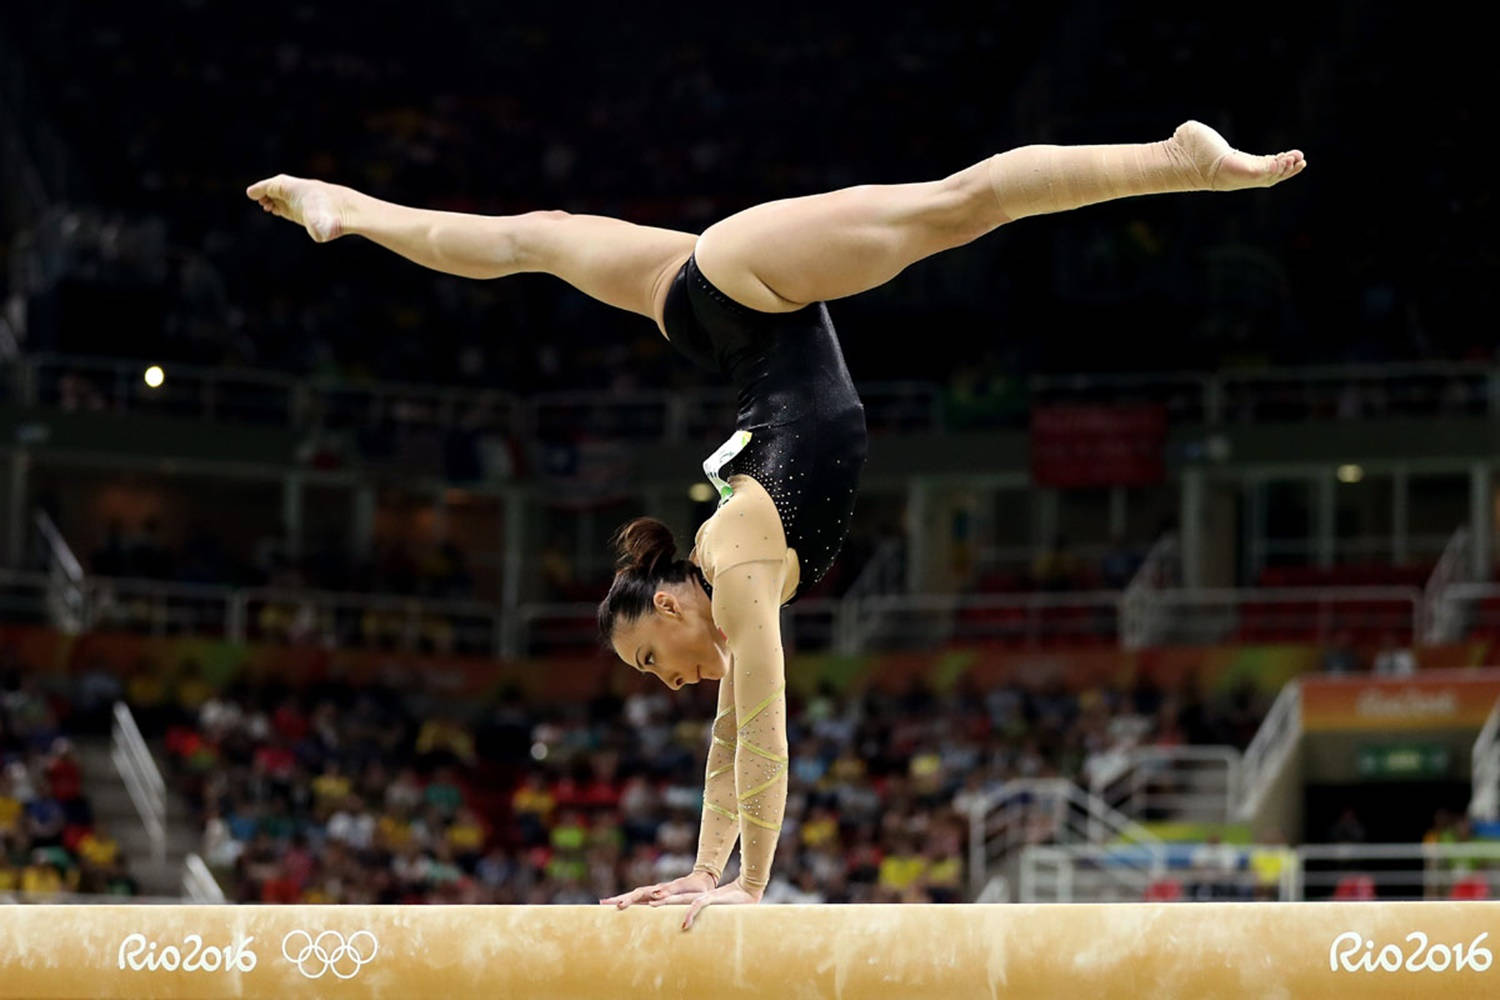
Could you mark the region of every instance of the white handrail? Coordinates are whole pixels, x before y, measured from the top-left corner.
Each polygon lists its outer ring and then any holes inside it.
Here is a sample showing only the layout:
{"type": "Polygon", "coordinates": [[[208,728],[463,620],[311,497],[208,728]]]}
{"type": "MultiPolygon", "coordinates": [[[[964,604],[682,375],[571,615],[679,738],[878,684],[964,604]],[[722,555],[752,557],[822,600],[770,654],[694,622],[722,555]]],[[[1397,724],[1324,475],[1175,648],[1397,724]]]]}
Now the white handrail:
{"type": "Polygon", "coordinates": [[[81,565],[51,518],[44,510],[38,509],[34,515],[35,523],[49,550],[49,555],[66,575],[69,581],[76,583],[82,582],[85,574],[81,565]]]}
{"type": "Polygon", "coordinates": [[[40,508],[34,512],[34,521],[46,553],[46,561],[49,584],[47,591],[47,607],[53,623],[64,632],[71,634],[81,631],[86,625],[86,596],[83,590],[85,576],[81,565],[48,514],[40,508]]]}
{"type": "Polygon", "coordinates": [[[1090,765],[1097,761],[1101,765],[1091,769],[1089,789],[1094,796],[1132,819],[1139,819],[1152,808],[1169,815],[1158,817],[1229,822],[1240,794],[1242,756],[1235,747],[1214,745],[1161,746],[1143,746],[1103,752],[1089,759],[1090,765]],[[1159,779],[1165,777],[1169,790],[1162,790],[1159,779]]]}
{"type": "Polygon", "coordinates": [[[1474,819],[1492,821],[1500,818],[1500,701],[1497,701],[1476,739],[1471,752],[1471,780],[1472,788],[1468,814],[1474,819]]]}
{"type": "Polygon", "coordinates": [[[970,808],[969,880],[971,893],[976,894],[1017,848],[1035,842],[1037,819],[1043,819],[1051,843],[1112,841],[1150,845],[1161,842],[1150,830],[1115,810],[1068,779],[1014,779],[978,799],[970,808]]]}
{"type": "Polygon", "coordinates": [[[1246,750],[1242,759],[1239,781],[1239,798],[1234,816],[1242,821],[1253,818],[1285,762],[1301,738],[1301,685],[1294,679],[1283,687],[1246,750]]]}
{"type": "Polygon", "coordinates": [[[184,860],[182,883],[184,898],[195,903],[216,904],[226,902],[226,898],[218,882],[207,865],[197,853],[189,853],[184,860]]]}
{"type": "Polygon", "coordinates": [[[113,708],[114,723],[112,731],[111,757],[141,818],[151,844],[153,860],[160,865],[165,859],[166,829],[166,793],[164,780],[127,706],[122,702],[116,702],[113,708]]]}
{"type": "Polygon", "coordinates": [[[1160,624],[1162,606],[1152,600],[1154,595],[1170,584],[1174,585],[1180,582],[1180,563],[1176,534],[1167,533],[1153,544],[1136,573],[1125,588],[1120,605],[1120,628],[1122,644],[1126,649],[1140,649],[1154,643],[1160,624]]]}
{"type": "Polygon", "coordinates": [[[1251,861],[1263,853],[1276,853],[1284,860],[1275,889],[1277,899],[1290,900],[1297,897],[1297,859],[1292,849],[1281,845],[1248,844],[1244,845],[1161,843],[1128,846],[1087,844],[1025,846],[1021,853],[1018,903],[1140,901],[1155,880],[1166,878],[1219,887],[1232,887],[1249,896],[1265,888],[1251,861]]]}
{"type": "Polygon", "coordinates": [[[1392,899],[1391,888],[1400,894],[1394,898],[1443,899],[1458,882],[1476,875],[1485,877],[1492,892],[1500,888],[1500,844],[1492,841],[1464,841],[1443,843],[1306,845],[1296,848],[1298,885],[1296,899],[1306,899],[1309,886],[1326,891],[1316,894],[1325,898],[1336,890],[1338,883],[1352,876],[1365,876],[1375,883],[1380,899],[1392,899]],[[1379,863],[1367,872],[1352,866],[1365,861],[1379,863]],[[1393,868],[1391,862],[1410,861],[1406,868],[1393,868]],[[1329,868],[1310,868],[1325,863],[1329,868]]]}
{"type": "Polygon", "coordinates": [[[1425,641],[1434,644],[1456,640],[1462,629],[1462,617],[1455,603],[1449,599],[1448,589],[1454,584],[1467,582],[1471,577],[1472,561],[1469,554],[1469,530],[1461,525],[1451,535],[1424,589],[1424,602],[1426,609],[1426,630],[1423,635],[1425,641]]]}

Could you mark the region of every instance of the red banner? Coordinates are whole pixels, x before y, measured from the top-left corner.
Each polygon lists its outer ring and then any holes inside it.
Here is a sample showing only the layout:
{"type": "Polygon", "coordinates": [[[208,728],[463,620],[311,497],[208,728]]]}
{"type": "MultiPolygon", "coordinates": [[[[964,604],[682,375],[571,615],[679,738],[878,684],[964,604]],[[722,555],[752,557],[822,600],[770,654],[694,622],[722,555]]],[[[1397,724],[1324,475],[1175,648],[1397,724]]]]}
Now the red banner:
{"type": "Polygon", "coordinates": [[[1036,485],[1064,488],[1153,485],[1165,480],[1166,411],[1158,405],[1104,406],[1072,406],[1039,406],[1032,410],[1031,433],[1031,469],[1036,485]]]}

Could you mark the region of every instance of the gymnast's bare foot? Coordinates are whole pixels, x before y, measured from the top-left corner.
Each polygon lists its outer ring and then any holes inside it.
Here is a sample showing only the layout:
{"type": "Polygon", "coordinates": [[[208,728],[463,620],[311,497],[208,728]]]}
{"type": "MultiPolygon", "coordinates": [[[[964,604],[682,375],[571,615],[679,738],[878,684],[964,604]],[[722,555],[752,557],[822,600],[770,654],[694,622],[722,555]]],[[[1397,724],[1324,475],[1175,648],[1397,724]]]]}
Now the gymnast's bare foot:
{"type": "Polygon", "coordinates": [[[316,242],[323,243],[337,238],[345,233],[344,188],[321,181],[298,178],[282,174],[253,184],[247,190],[247,196],[261,204],[264,210],[302,225],[316,242]]]}
{"type": "Polygon", "coordinates": [[[1190,164],[1208,190],[1229,191],[1255,187],[1270,187],[1299,173],[1306,167],[1306,161],[1300,149],[1271,155],[1253,155],[1234,150],[1218,131],[1199,122],[1190,120],[1179,126],[1165,145],[1173,156],[1190,164]]]}

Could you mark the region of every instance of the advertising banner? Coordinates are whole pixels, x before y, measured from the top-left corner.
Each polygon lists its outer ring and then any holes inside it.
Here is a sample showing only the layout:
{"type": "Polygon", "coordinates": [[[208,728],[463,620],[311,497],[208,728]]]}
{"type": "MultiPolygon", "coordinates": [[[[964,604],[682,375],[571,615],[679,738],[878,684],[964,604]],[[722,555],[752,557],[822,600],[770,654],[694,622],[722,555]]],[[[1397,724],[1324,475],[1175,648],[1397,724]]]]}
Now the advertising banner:
{"type": "Polygon", "coordinates": [[[1166,412],[1160,405],[1039,406],[1033,409],[1031,424],[1031,469],[1036,485],[1061,488],[1153,485],[1163,481],[1165,473],[1166,412]]]}
{"type": "Polygon", "coordinates": [[[1302,715],[1304,732],[1370,731],[1377,732],[1468,729],[1480,730],[1500,697],[1500,669],[1424,671],[1407,678],[1339,677],[1308,677],[1302,684],[1302,715]]]}

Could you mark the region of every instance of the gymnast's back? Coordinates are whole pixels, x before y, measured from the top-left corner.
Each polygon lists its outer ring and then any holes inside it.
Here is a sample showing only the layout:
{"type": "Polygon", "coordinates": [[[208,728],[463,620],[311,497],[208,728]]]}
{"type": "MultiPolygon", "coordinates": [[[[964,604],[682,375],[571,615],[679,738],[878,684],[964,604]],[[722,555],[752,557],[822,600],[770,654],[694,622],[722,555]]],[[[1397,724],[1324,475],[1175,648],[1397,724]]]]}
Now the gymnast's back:
{"type": "Polygon", "coordinates": [[[704,276],[691,256],[676,275],[664,303],[663,325],[673,346],[697,365],[729,379],[737,393],[736,432],[749,432],[749,439],[733,449],[716,471],[723,480],[746,474],[766,489],[779,513],[787,547],[796,550],[801,577],[790,604],[825,576],[848,534],[860,475],[867,455],[867,433],[863,408],[848,372],[827,308],[821,301],[784,314],[760,312],[729,298],[704,276]]]}

